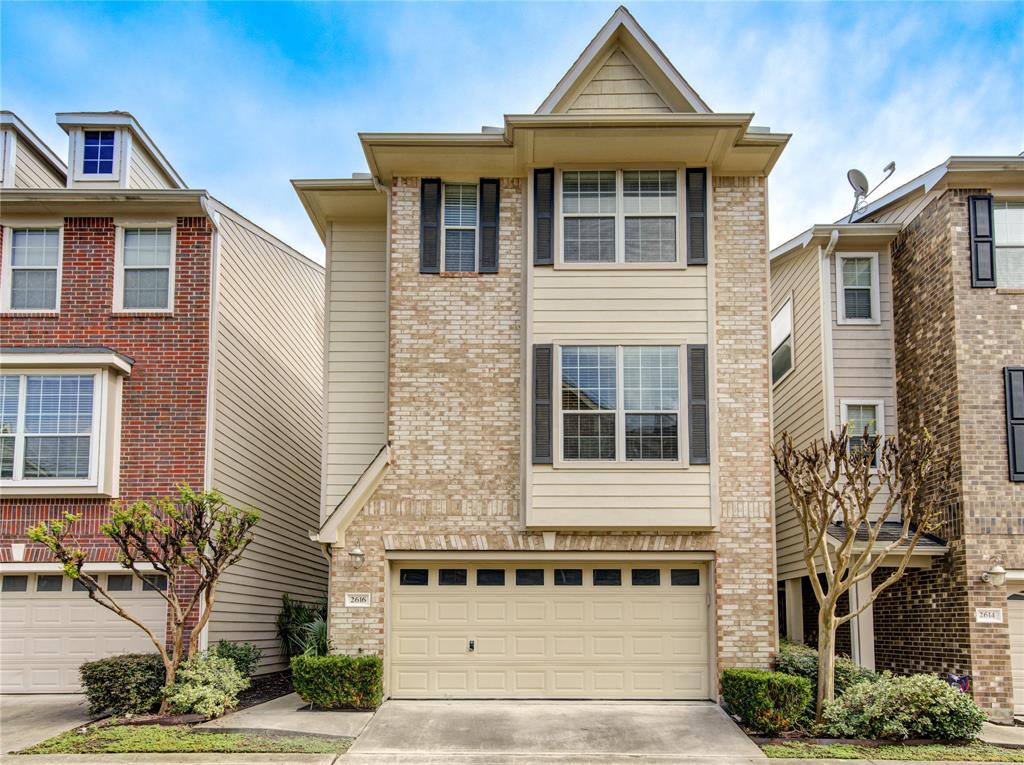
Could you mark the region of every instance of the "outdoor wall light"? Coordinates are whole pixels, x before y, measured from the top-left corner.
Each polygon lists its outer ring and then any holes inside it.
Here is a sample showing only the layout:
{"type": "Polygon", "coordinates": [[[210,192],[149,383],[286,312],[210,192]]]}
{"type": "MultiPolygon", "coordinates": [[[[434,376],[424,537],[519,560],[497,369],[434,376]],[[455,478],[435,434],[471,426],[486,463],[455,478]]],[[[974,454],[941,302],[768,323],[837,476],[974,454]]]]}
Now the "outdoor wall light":
{"type": "Polygon", "coordinates": [[[356,569],[360,569],[365,561],[365,554],[356,540],[356,543],[349,552],[353,567],[356,569]]]}
{"type": "Polygon", "coordinates": [[[986,572],[982,573],[982,580],[987,583],[997,588],[1002,587],[1005,583],[1007,576],[1007,572],[1001,564],[997,563],[986,572]]]}

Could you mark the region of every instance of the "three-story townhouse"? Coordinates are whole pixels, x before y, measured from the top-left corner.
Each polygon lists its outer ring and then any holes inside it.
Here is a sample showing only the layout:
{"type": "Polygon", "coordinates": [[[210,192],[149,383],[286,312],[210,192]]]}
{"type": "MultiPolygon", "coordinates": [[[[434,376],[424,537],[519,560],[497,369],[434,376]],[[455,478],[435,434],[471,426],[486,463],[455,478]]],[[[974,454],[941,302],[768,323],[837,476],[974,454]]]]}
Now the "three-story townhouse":
{"type": "Polygon", "coordinates": [[[384,655],[386,695],[394,698],[483,697],[717,699],[720,667],[769,665],[777,647],[769,404],[766,180],[789,137],[751,126],[752,115],[713,113],[625,8],[618,9],[533,115],[505,115],[504,126],[467,134],[360,134],[371,172],[345,179],[292,182],[326,246],[327,282],[323,502],[317,538],[330,556],[330,634],[338,651],[384,655]]]}
{"type": "Polygon", "coordinates": [[[157,575],[145,586],[120,566],[116,547],[99,532],[114,503],[175,496],[177,484],[219,489],[230,503],[259,508],[263,517],[242,560],[222,576],[201,646],[222,639],[253,642],[264,651],[260,673],[285,668],[274,625],[283,592],[311,601],[324,596],[327,564],[305,530],[317,520],[320,466],[323,269],[201,189],[189,189],[133,115],[123,112],[58,114],[56,119],[70,140],[67,166],[16,114],[0,112],[2,139],[2,275],[0,279],[0,610],[0,693],[76,692],[81,662],[122,652],[154,650],[143,631],[91,601],[80,585],[66,578],[44,547],[27,541],[26,528],[69,512],[80,516],[73,535],[88,556],[87,570],[101,576],[108,590],[158,635],[165,633],[169,607],[161,594],[167,580],[157,575]]]}

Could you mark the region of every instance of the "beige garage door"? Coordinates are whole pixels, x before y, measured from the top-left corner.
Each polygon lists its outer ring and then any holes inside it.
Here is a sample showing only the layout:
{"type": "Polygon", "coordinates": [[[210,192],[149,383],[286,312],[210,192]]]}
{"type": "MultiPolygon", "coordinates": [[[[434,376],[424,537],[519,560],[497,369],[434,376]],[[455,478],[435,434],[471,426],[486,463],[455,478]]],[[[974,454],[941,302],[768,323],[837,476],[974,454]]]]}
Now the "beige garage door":
{"type": "MultiPolygon", "coordinates": [[[[63,693],[80,691],[78,668],[85,661],[128,652],[152,652],[156,649],[142,630],[89,599],[86,592],[73,590],[71,581],[61,574],[5,574],[0,581],[0,693],[63,693]]],[[[119,590],[113,593],[134,615],[138,615],[159,635],[165,635],[166,603],[157,591],[142,591],[141,584],[133,575],[109,575],[105,586],[119,590]]]]}
{"type": "Polygon", "coordinates": [[[1024,593],[1019,593],[1011,596],[1008,602],[1008,607],[1010,635],[1010,642],[1015,708],[1015,714],[1024,716],[1024,593]]]}
{"type": "Polygon", "coordinates": [[[390,589],[390,694],[396,698],[460,697],[702,699],[709,697],[709,659],[708,586],[705,566],[693,563],[551,562],[525,563],[392,561],[390,589]]]}

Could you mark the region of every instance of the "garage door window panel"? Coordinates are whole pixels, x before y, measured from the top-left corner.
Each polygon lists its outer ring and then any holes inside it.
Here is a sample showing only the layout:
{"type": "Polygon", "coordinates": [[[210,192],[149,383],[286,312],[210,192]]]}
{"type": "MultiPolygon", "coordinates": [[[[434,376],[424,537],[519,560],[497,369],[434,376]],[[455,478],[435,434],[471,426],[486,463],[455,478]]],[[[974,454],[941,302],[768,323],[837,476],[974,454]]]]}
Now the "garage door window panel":
{"type": "Polygon", "coordinates": [[[582,586],[583,580],[582,573],[582,569],[554,569],[554,584],[557,586],[582,586]]]}
{"type": "Polygon", "coordinates": [[[4,575],[2,582],[2,592],[26,592],[28,587],[28,577],[25,575],[4,575]]]}
{"type": "Polygon", "coordinates": [[[632,569],[631,574],[631,581],[633,586],[660,586],[660,569],[632,569]]]}
{"type": "Polygon", "coordinates": [[[439,585],[444,586],[465,586],[467,583],[467,573],[466,569],[439,569],[439,585]]]}
{"type": "Polygon", "coordinates": [[[671,586],[700,586],[700,573],[698,569],[673,569],[671,572],[671,586]]]}
{"type": "Polygon", "coordinates": [[[516,586],[544,586],[544,569],[516,569],[516,586]]]}
{"type": "Polygon", "coordinates": [[[63,589],[63,584],[64,576],[61,574],[53,575],[38,575],[36,578],[36,592],[43,593],[61,592],[63,589]]]}
{"type": "Polygon", "coordinates": [[[594,569],[592,575],[592,581],[594,586],[621,586],[622,582],[621,569],[594,569]]]}
{"type": "Polygon", "coordinates": [[[428,569],[400,569],[399,584],[406,586],[424,586],[428,585],[428,569]]]}
{"type": "Polygon", "coordinates": [[[476,582],[477,586],[505,586],[505,569],[478,569],[476,573],[476,582]]]}

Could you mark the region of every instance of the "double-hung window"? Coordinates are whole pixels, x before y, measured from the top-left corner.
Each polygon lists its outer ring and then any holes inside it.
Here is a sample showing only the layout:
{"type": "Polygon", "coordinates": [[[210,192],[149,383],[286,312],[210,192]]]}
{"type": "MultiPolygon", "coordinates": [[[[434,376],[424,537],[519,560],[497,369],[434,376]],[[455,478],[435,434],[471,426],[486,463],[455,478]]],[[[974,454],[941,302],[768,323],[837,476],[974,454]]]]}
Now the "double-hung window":
{"type": "Polygon", "coordinates": [[[776,312],[771,321],[771,364],[772,384],[776,383],[792,369],[794,364],[793,355],[793,323],[792,300],[791,298],[776,312]]]}
{"type": "Polygon", "coordinates": [[[87,175],[102,175],[107,176],[114,174],[115,161],[114,157],[115,147],[115,130],[86,130],[83,135],[82,150],[82,174],[87,175]]]}
{"type": "Polygon", "coordinates": [[[561,173],[560,213],[561,217],[561,261],[567,264],[657,263],[674,263],[678,261],[678,172],[674,170],[627,170],[566,170],[561,173]]]}
{"type": "Polygon", "coordinates": [[[478,186],[474,184],[445,183],[443,194],[443,237],[444,271],[456,273],[477,272],[478,216],[478,186]]]}
{"type": "Polygon", "coordinates": [[[879,323],[879,282],[877,254],[838,254],[837,259],[837,271],[836,275],[838,299],[837,304],[838,323],[879,323]]]}
{"type": "Polygon", "coordinates": [[[118,268],[118,283],[115,287],[116,309],[126,311],[170,311],[173,307],[174,283],[174,227],[146,228],[124,227],[122,231],[118,268]]]}
{"type": "Polygon", "coordinates": [[[96,374],[11,374],[0,377],[0,478],[16,481],[39,479],[88,479],[93,475],[98,423],[98,387],[96,374]]]}
{"type": "Polygon", "coordinates": [[[58,301],[60,278],[60,228],[16,228],[5,231],[10,242],[5,265],[4,307],[8,310],[52,312],[58,310],[58,301]]]}
{"type": "Polygon", "coordinates": [[[561,346],[560,351],[560,395],[561,459],[566,462],[581,461],[629,462],[647,461],[676,463],[680,461],[680,350],[678,346],[561,346]]]}
{"type": "MultiPolygon", "coordinates": [[[[843,423],[847,426],[849,437],[848,441],[851,454],[855,454],[865,448],[865,436],[868,438],[885,435],[882,422],[884,405],[882,401],[841,401],[841,414],[843,423]]],[[[872,456],[871,463],[873,467],[877,465],[878,453],[881,445],[879,442],[879,449],[872,456]]]]}
{"type": "Polygon", "coordinates": [[[995,261],[995,274],[998,288],[1024,289],[1024,202],[996,201],[993,206],[995,261]]]}

